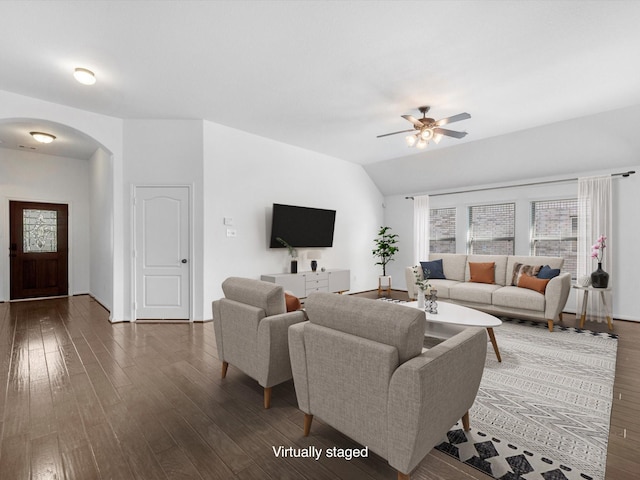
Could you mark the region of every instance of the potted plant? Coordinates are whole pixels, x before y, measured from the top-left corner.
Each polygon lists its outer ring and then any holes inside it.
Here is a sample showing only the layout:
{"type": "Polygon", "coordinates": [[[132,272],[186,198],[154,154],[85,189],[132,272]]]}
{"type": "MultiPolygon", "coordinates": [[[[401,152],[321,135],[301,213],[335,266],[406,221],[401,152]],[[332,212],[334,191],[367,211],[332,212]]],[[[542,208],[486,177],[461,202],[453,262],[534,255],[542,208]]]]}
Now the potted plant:
{"type": "Polygon", "coordinates": [[[280,237],[276,237],[276,240],[289,250],[288,251],[291,258],[291,273],[293,274],[297,273],[297,260],[298,254],[297,249],[293,247],[280,237]]]}
{"type": "Polygon", "coordinates": [[[378,258],[380,260],[374,264],[382,266],[382,274],[379,278],[379,294],[383,285],[386,286],[388,291],[390,291],[391,283],[391,276],[386,275],[386,265],[393,260],[393,256],[400,250],[396,245],[398,241],[398,235],[396,234],[390,233],[391,227],[384,226],[379,229],[378,236],[374,240],[376,247],[372,251],[373,256],[378,258]]]}

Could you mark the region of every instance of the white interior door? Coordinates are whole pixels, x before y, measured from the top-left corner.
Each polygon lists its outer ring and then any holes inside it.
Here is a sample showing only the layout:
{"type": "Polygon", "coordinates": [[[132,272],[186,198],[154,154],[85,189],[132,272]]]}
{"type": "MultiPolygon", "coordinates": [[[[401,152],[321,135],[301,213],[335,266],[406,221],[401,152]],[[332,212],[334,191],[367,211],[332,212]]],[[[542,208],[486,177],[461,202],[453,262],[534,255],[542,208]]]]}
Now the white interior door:
{"type": "Polygon", "coordinates": [[[190,319],[190,265],[189,261],[190,243],[189,187],[136,187],[134,200],[135,212],[135,267],[136,297],[134,310],[136,319],[190,319]]]}

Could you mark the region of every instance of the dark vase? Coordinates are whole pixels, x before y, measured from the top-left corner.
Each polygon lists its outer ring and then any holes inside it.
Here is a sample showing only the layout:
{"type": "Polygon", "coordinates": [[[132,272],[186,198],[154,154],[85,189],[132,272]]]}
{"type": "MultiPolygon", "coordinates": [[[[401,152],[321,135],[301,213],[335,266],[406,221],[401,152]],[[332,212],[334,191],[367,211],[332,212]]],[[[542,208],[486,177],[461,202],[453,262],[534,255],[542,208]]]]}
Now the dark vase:
{"type": "Polygon", "coordinates": [[[598,269],[591,274],[591,283],[594,288],[607,288],[609,279],[609,274],[603,270],[601,262],[598,262],[598,269]]]}
{"type": "Polygon", "coordinates": [[[316,260],[312,260],[311,263],[311,269],[314,273],[317,269],[317,262],[316,260]]]}
{"type": "Polygon", "coordinates": [[[297,260],[292,260],[291,263],[291,273],[293,274],[297,273],[297,260]]]}

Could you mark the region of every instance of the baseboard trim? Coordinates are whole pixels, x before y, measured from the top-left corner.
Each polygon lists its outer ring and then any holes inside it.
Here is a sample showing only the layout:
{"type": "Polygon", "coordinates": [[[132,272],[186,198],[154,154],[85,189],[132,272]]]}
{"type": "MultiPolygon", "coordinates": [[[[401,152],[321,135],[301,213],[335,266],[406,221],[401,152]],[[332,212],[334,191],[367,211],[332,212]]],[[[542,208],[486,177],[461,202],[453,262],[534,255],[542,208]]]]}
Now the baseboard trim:
{"type": "Polygon", "coordinates": [[[111,313],[110,309],[105,306],[100,300],[93,295],[89,294],[88,294],[93,301],[94,301],[110,314],[112,314],[111,313]]]}

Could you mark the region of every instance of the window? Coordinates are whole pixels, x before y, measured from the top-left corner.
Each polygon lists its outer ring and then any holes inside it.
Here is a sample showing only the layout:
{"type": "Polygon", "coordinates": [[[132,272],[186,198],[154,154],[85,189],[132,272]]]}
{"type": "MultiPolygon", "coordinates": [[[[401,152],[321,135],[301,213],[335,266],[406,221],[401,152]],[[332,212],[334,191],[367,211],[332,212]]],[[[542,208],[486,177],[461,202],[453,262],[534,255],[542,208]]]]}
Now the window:
{"type": "Polygon", "coordinates": [[[558,256],[564,258],[563,271],[572,273],[572,278],[576,279],[577,263],[577,199],[538,201],[531,203],[531,254],[541,256],[558,256]]]}
{"type": "Polygon", "coordinates": [[[430,210],[430,253],[456,253],[456,207],[449,208],[439,208],[430,210]]]}
{"type": "Polygon", "coordinates": [[[483,254],[514,255],[515,238],[515,203],[502,204],[471,206],[468,210],[469,217],[468,240],[467,250],[469,254],[483,254]]]}
{"type": "Polygon", "coordinates": [[[57,252],[57,210],[45,210],[23,209],[23,252],[28,253],[36,252],[41,253],[57,252]]]}

